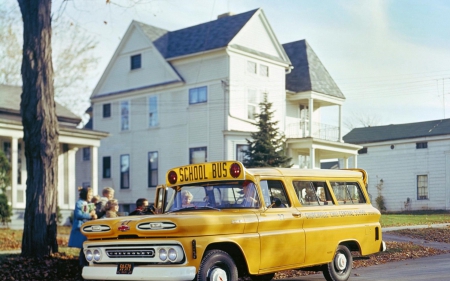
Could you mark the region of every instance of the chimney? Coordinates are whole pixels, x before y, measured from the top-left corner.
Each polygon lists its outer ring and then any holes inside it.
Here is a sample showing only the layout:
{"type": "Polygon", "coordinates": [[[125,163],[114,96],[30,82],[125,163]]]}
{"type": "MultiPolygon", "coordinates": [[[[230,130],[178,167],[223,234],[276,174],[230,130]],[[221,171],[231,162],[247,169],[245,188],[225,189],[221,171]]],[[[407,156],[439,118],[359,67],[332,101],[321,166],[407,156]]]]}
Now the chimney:
{"type": "Polygon", "coordinates": [[[217,19],[223,18],[227,17],[232,16],[235,14],[231,12],[229,12],[222,14],[218,15],[217,19]]]}

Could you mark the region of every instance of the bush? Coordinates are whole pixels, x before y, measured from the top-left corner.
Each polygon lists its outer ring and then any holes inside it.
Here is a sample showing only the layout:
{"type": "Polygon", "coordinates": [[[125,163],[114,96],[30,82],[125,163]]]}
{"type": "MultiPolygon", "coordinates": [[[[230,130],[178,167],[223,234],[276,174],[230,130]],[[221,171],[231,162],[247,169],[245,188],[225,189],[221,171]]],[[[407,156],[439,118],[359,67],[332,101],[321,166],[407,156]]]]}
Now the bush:
{"type": "Polygon", "coordinates": [[[7,224],[6,225],[11,221],[10,217],[12,216],[12,210],[11,206],[8,205],[8,199],[4,191],[5,190],[1,190],[4,192],[0,194],[0,221],[3,225],[7,224]]]}
{"type": "Polygon", "coordinates": [[[3,151],[0,151],[0,191],[1,189],[0,198],[0,222],[4,225],[11,221],[10,217],[12,216],[12,208],[8,204],[8,198],[6,194],[6,188],[10,185],[11,181],[11,166],[3,151]]]}
{"type": "Polygon", "coordinates": [[[381,195],[379,195],[376,199],[376,201],[378,208],[381,212],[385,212],[387,210],[385,204],[384,197],[381,195]]]}

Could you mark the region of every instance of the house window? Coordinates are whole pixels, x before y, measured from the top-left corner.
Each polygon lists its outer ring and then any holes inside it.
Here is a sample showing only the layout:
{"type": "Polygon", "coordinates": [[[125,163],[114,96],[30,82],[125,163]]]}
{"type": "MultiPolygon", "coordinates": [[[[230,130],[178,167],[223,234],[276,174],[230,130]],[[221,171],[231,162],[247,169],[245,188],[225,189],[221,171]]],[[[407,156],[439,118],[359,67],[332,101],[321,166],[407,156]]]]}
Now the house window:
{"type": "Polygon", "coordinates": [[[251,73],[256,74],[256,70],[257,64],[254,62],[248,61],[247,64],[247,72],[251,73]]]}
{"type": "Polygon", "coordinates": [[[189,104],[203,103],[207,101],[207,87],[205,86],[201,87],[200,87],[189,89],[189,104]]]}
{"type": "Polygon", "coordinates": [[[249,89],[248,91],[247,102],[247,118],[251,120],[255,120],[255,116],[257,113],[258,104],[257,91],[253,89],[249,89]]]}
{"type": "Polygon", "coordinates": [[[264,65],[260,65],[260,75],[263,76],[268,77],[269,75],[269,70],[268,66],[264,65]]]}
{"type": "Polygon", "coordinates": [[[111,178],[111,157],[109,156],[105,156],[107,157],[103,157],[102,163],[103,169],[103,178],[111,178]]]}
{"type": "Polygon", "coordinates": [[[129,189],[130,187],[130,158],[129,154],[125,154],[120,156],[120,188],[123,189],[129,189]]]}
{"type": "Polygon", "coordinates": [[[426,149],[427,147],[427,142],[420,142],[416,143],[416,149],[426,149]]]}
{"type": "Polygon", "coordinates": [[[153,127],[158,125],[158,97],[156,96],[151,96],[153,97],[149,97],[149,127],[153,127]]]}
{"type": "Polygon", "coordinates": [[[189,152],[190,162],[188,163],[193,164],[207,162],[207,148],[205,147],[198,147],[196,148],[190,148],[189,152]]]}
{"type": "Polygon", "coordinates": [[[358,154],[367,154],[368,148],[366,147],[361,148],[363,149],[358,150],[358,154]]]}
{"type": "Polygon", "coordinates": [[[419,200],[423,200],[428,199],[428,176],[426,175],[418,175],[417,178],[417,199],[419,200]]]}
{"type": "Polygon", "coordinates": [[[84,147],[83,150],[83,161],[90,161],[90,147],[84,147]]]}
{"type": "Polygon", "coordinates": [[[129,130],[129,108],[130,106],[129,101],[122,101],[121,104],[121,129],[122,131],[129,130]]]}
{"type": "Polygon", "coordinates": [[[158,182],[158,152],[149,152],[148,155],[148,187],[156,187],[158,182]]]}
{"type": "Polygon", "coordinates": [[[247,158],[245,152],[246,151],[249,149],[249,145],[239,144],[237,144],[236,147],[236,160],[241,162],[242,164],[246,158],[247,158]]]}
{"type": "Polygon", "coordinates": [[[111,117],[111,104],[109,103],[105,104],[103,104],[103,118],[107,118],[111,117]]]}
{"type": "Polygon", "coordinates": [[[137,69],[141,68],[141,54],[139,54],[131,56],[131,70],[137,69]]]}

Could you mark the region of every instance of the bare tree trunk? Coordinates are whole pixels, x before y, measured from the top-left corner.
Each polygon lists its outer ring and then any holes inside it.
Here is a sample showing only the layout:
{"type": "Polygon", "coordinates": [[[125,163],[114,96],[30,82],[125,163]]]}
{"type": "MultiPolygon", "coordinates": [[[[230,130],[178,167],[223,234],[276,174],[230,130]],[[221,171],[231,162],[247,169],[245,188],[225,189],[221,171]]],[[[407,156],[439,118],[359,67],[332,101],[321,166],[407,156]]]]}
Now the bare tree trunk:
{"type": "Polygon", "coordinates": [[[57,232],[56,210],[57,204],[57,176],[59,145],[58,137],[59,133],[57,117],[55,111],[51,41],[51,0],[18,0],[22,15],[24,26],[22,73],[23,89],[21,105],[22,125],[23,123],[27,174],[26,205],[24,221],[24,229],[22,243],[22,256],[40,258],[58,251],[58,247],[56,238],[57,232]]]}

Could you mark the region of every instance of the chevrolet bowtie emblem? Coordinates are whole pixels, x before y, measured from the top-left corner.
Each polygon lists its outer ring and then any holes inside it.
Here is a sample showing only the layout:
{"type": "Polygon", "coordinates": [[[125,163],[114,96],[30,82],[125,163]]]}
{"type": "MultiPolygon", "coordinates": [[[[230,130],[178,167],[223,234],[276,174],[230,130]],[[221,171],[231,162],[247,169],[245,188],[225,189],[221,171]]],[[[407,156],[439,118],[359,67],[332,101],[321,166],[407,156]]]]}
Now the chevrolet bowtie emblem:
{"type": "Polygon", "coordinates": [[[118,227],[118,230],[123,232],[126,231],[130,230],[130,227],[127,225],[122,225],[118,227]]]}
{"type": "Polygon", "coordinates": [[[125,220],[127,221],[122,221],[121,225],[118,228],[118,230],[124,232],[130,230],[130,226],[129,228],[128,223],[131,221],[129,220],[125,220]]]}

